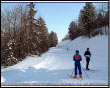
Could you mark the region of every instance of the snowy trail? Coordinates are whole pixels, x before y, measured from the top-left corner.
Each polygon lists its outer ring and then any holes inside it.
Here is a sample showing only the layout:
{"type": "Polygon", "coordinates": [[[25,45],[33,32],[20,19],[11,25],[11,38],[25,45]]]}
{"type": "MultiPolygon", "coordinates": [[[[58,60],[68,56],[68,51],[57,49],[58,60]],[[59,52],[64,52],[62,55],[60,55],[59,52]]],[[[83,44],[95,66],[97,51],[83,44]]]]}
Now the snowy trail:
{"type": "Polygon", "coordinates": [[[66,41],[60,44],[56,47],[51,48],[51,49],[40,57],[35,56],[31,57],[27,57],[24,61],[20,62],[17,64],[1,70],[1,82],[3,86],[3,83],[9,83],[7,84],[14,83],[36,83],[73,83],[69,85],[108,85],[108,56],[107,49],[108,51],[107,42],[107,36],[101,36],[103,37],[98,36],[98,37],[89,40],[87,39],[83,39],[79,38],[73,41],[74,42],[66,41]],[[92,54],[92,60],[90,64],[91,69],[97,70],[93,73],[94,72],[87,72],[86,70],[86,75],[83,69],[82,70],[83,76],[83,80],[70,79],[67,75],[68,74],[66,73],[74,75],[74,73],[72,74],[72,72],[74,68],[74,63],[72,58],[74,54],[76,49],[80,49],[80,53],[83,59],[82,63],[81,61],[82,68],[85,68],[85,63],[86,65],[85,59],[84,55],[83,57],[84,52],[87,47],[90,47],[92,54]],[[91,42],[95,42],[97,44],[95,44],[96,46],[91,45],[91,42]],[[70,48],[69,49],[69,51],[67,51],[66,47],[70,48]],[[98,52],[101,50],[103,50],[103,52],[98,52]],[[92,61],[95,60],[93,65],[92,61]],[[97,51],[93,50],[96,49],[97,51]],[[89,77],[86,76],[88,75],[89,77]],[[100,39],[100,43],[99,41],[100,39]],[[58,47],[59,46],[61,47],[58,47]],[[81,48],[82,47],[84,48],[81,48]]]}
{"type": "Polygon", "coordinates": [[[46,68],[50,70],[63,69],[69,69],[73,68],[73,62],[71,58],[72,58],[72,54],[68,54],[68,52],[63,49],[53,48],[48,52],[47,53],[47,58],[45,58],[45,60],[41,63],[37,65],[33,66],[37,69],[40,68],[46,68]]]}

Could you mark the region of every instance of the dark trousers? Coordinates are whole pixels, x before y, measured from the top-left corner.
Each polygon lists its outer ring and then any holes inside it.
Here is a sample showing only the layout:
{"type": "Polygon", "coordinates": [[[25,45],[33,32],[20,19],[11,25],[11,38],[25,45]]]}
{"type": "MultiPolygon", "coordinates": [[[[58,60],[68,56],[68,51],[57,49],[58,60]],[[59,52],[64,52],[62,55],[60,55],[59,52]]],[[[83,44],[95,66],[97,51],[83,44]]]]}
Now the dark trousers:
{"type": "Polygon", "coordinates": [[[89,65],[90,59],[88,56],[86,59],[86,69],[88,69],[89,65]]]}
{"type": "Polygon", "coordinates": [[[75,65],[75,75],[77,75],[77,68],[79,70],[79,74],[82,74],[81,70],[81,66],[79,61],[77,62],[76,60],[75,65]]]}

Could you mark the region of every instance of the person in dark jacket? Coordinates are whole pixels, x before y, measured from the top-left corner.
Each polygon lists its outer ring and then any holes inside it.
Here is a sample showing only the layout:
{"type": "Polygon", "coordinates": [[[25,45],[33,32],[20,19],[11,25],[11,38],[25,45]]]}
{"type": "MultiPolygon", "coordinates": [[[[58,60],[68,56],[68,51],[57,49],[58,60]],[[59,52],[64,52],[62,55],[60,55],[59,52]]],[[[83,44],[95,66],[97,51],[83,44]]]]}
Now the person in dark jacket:
{"type": "Polygon", "coordinates": [[[79,71],[80,78],[82,78],[82,74],[80,61],[82,61],[82,59],[81,55],[80,55],[78,50],[76,50],[76,53],[73,57],[73,61],[75,61],[75,75],[72,77],[76,79],[77,77],[77,67],[79,71]]]}
{"type": "Polygon", "coordinates": [[[89,50],[89,49],[88,47],[86,52],[85,50],[84,56],[86,57],[86,70],[91,70],[87,67],[89,67],[89,65],[91,54],[89,50]]]}

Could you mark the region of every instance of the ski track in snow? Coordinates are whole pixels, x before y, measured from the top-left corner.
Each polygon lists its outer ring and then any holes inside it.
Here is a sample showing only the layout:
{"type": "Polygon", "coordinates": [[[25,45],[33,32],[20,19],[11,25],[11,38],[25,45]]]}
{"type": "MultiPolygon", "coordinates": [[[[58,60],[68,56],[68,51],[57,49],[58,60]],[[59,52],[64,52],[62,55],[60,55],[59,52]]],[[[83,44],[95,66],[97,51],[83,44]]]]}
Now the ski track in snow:
{"type": "Polygon", "coordinates": [[[2,85],[5,83],[9,83],[7,84],[14,83],[73,83],[69,85],[108,85],[108,44],[108,37],[106,36],[99,36],[89,39],[82,39],[82,37],[80,37],[71,42],[70,40],[65,41],[57,45],[57,47],[49,48],[51,49],[40,57],[35,56],[31,57],[27,57],[24,61],[20,62],[17,64],[1,70],[1,81],[2,85]],[[67,75],[67,74],[71,74],[74,75],[74,63],[72,58],[75,53],[76,48],[77,50],[78,48],[83,59],[81,62],[82,68],[83,78],[83,80],[70,79],[67,75]],[[94,74],[93,72],[86,71],[83,70],[85,67],[86,62],[85,58],[83,54],[87,47],[89,47],[92,54],[90,65],[89,65],[91,69],[93,69],[95,70],[94,74]],[[68,46],[69,50],[67,52],[67,48],[68,46]],[[86,76],[88,75],[89,77],[86,76]],[[86,74],[84,73],[86,72],[86,74]],[[58,47],[59,46],[61,47],[58,47]]]}

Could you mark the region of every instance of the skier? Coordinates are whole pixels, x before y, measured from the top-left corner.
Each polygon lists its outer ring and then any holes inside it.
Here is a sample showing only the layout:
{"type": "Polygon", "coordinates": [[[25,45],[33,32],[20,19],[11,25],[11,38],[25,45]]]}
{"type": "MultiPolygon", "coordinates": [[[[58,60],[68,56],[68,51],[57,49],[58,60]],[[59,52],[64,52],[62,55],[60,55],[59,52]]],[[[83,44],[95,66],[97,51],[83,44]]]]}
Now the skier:
{"type": "Polygon", "coordinates": [[[84,56],[86,57],[86,70],[91,70],[87,67],[89,67],[89,65],[91,54],[89,50],[89,49],[88,47],[86,52],[85,50],[84,56]]]}
{"type": "Polygon", "coordinates": [[[69,50],[67,46],[67,52],[69,50]]]}
{"type": "Polygon", "coordinates": [[[72,77],[76,79],[77,77],[77,67],[79,71],[80,78],[82,78],[82,74],[80,61],[82,61],[82,59],[81,55],[80,55],[78,50],[76,50],[76,53],[73,57],[73,61],[75,61],[75,75],[72,77]]]}

